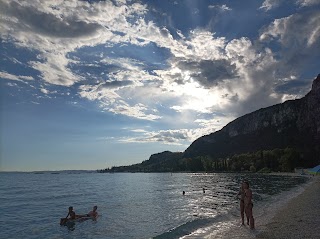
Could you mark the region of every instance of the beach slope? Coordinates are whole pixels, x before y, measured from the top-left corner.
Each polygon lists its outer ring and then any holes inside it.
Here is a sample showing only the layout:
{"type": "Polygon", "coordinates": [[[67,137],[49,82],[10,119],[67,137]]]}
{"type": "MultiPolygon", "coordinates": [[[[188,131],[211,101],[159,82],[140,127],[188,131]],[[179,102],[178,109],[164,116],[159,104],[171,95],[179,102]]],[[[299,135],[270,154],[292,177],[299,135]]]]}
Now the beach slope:
{"type": "Polygon", "coordinates": [[[266,225],[266,229],[257,235],[256,238],[263,239],[300,239],[304,238],[309,239],[320,239],[319,224],[320,226],[320,177],[315,177],[310,185],[299,195],[291,200],[281,209],[277,212],[270,222],[266,225]]]}

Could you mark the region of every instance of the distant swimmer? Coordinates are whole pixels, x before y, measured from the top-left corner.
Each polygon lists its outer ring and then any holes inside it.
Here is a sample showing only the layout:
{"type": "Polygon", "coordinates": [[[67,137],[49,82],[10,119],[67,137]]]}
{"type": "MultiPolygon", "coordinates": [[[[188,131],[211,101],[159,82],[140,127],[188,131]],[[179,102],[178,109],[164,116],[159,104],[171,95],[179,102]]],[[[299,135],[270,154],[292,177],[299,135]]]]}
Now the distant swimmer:
{"type": "Polygon", "coordinates": [[[203,188],[203,193],[205,193],[205,188],[203,188]]]}
{"type": "Polygon", "coordinates": [[[92,211],[90,211],[87,215],[88,217],[97,218],[98,217],[97,206],[94,206],[92,211]]]}
{"type": "Polygon", "coordinates": [[[183,191],[183,195],[185,195],[185,191],[183,191]]]}

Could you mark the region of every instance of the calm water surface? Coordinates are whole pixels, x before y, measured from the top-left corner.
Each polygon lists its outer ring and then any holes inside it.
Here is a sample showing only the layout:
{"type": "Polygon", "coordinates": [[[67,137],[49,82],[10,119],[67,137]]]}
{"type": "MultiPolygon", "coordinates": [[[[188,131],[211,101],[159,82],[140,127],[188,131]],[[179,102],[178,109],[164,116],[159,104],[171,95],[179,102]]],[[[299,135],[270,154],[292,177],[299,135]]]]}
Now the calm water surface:
{"type": "Polygon", "coordinates": [[[276,195],[303,183],[308,179],[304,177],[280,176],[256,174],[228,174],[150,173],[120,173],[110,174],[88,173],[71,173],[61,172],[57,174],[47,172],[42,174],[28,173],[0,173],[0,238],[154,238],[179,238],[189,234],[194,231],[234,217],[238,217],[238,206],[239,202],[236,198],[240,183],[245,177],[252,185],[255,205],[262,205],[272,199],[276,195]],[[88,221],[76,223],[74,227],[70,228],[58,225],[60,218],[66,216],[68,207],[73,206],[76,214],[84,214],[90,211],[94,205],[98,205],[98,211],[100,215],[97,221],[88,221]],[[182,195],[182,190],[186,192],[185,196],[182,195]]]}

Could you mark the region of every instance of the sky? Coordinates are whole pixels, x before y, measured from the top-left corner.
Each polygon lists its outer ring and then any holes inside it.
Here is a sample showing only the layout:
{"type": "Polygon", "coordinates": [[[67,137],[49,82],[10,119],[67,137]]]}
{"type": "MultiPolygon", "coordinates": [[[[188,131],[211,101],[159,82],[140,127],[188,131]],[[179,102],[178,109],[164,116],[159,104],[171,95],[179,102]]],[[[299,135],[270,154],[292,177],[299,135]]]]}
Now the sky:
{"type": "Polygon", "coordinates": [[[116,0],[108,1],[52,0],[40,1],[0,0],[0,130],[1,138],[0,171],[31,171],[44,170],[95,169],[139,163],[149,158],[151,154],[168,150],[174,152],[183,151],[197,138],[216,131],[238,117],[264,107],[303,97],[311,88],[312,81],[320,72],[320,0],[154,0],[142,1],[116,0]]]}

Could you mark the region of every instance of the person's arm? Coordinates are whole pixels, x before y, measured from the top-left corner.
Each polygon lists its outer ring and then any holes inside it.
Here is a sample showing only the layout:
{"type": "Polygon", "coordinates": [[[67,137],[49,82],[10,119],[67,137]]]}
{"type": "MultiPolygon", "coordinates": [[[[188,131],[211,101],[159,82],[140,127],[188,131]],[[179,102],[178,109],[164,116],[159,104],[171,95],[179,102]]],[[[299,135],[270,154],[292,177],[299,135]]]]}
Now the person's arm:
{"type": "Polygon", "coordinates": [[[76,218],[81,218],[88,217],[88,214],[83,214],[85,215],[76,215],[76,218]]]}
{"type": "Polygon", "coordinates": [[[86,215],[89,217],[91,217],[93,215],[93,211],[91,211],[86,215]]]}

